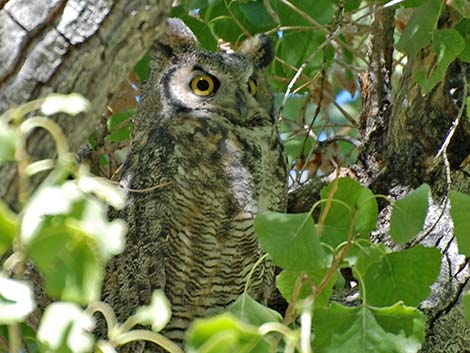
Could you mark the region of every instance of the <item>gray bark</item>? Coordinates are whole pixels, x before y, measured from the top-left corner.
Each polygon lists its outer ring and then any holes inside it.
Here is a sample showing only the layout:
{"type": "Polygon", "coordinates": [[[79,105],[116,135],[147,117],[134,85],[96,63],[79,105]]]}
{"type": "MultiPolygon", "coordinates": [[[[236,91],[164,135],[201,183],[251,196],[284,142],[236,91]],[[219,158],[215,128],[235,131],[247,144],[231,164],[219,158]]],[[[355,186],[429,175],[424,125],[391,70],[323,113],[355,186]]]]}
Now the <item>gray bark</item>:
{"type": "MultiPolygon", "coordinates": [[[[58,121],[65,132],[72,150],[75,150],[84,143],[97,124],[101,115],[105,112],[107,103],[121,82],[125,79],[132,68],[163,30],[164,18],[169,14],[171,0],[7,0],[0,3],[0,113],[10,108],[46,95],[51,92],[62,93],[79,92],[91,101],[91,110],[74,118],[59,117],[58,121]]],[[[0,169],[0,196],[15,207],[16,201],[15,172],[13,167],[5,166],[0,169]]],[[[35,157],[51,156],[53,143],[39,130],[31,138],[29,142],[35,157]]]]}

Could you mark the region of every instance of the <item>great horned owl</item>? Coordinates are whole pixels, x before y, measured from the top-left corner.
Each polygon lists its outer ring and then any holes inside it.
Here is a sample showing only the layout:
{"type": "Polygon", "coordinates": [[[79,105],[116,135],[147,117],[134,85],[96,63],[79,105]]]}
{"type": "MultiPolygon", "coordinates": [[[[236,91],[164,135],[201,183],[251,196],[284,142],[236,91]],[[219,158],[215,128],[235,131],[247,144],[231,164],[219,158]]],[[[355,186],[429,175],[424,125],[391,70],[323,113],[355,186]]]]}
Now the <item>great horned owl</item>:
{"type": "MultiPolygon", "coordinates": [[[[258,259],[263,255],[254,232],[254,217],[258,212],[268,210],[285,211],[287,176],[285,159],[273,114],[273,97],[262,71],[273,59],[272,41],[267,35],[259,35],[245,40],[236,53],[210,52],[199,47],[196,37],[181,20],[169,19],[166,39],[156,45],[155,60],[138,109],[130,152],[123,168],[121,181],[126,188],[139,191],[129,191],[127,205],[120,215],[128,220],[129,228],[126,250],[108,266],[104,294],[106,299],[115,309],[119,319],[123,320],[134,312],[137,306],[148,304],[153,290],[162,288],[172,304],[172,318],[163,333],[171,339],[181,343],[186,328],[193,319],[209,315],[225,309],[243,292],[249,273],[258,259]]],[[[266,301],[273,287],[273,271],[268,260],[257,267],[249,285],[249,293],[258,301],[266,301]]]]}

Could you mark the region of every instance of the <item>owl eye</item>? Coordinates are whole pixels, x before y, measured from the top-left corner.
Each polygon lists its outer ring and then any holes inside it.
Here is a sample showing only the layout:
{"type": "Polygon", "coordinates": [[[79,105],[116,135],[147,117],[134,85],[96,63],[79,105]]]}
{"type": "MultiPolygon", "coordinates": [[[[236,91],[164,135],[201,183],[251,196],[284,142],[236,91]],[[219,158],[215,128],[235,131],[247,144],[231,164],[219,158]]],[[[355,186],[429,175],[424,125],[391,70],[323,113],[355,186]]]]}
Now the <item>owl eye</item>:
{"type": "Polygon", "coordinates": [[[192,90],[196,95],[204,97],[208,96],[211,94],[215,91],[217,87],[217,83],[216,79],[211,76],[207,74],[203,74],[201,75],[196,76],[190,81],[190,86],[192,90]]]}
{"type": "Polygon", "coordinates": [[[257,83],[255,79],[249,79],[248,84],[248,89],[249,93],[253,96],[256,96],[257,92],[257,83]]]}

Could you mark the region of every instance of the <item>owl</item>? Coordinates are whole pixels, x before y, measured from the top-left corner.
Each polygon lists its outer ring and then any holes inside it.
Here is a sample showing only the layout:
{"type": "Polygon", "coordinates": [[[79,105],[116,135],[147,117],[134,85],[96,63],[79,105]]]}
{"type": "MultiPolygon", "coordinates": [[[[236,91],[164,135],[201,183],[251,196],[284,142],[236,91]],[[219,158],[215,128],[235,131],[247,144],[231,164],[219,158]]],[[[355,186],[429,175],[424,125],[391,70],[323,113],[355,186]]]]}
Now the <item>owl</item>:
{"type": "MultiPolygon", "coordinates": [[[[172,318],[162,334],[182,345],[185,331],[194,319],[208,316],[224,310],[243,293],[248,280],[248,293],[261,302],[266,302],[273,288],[273,269],[268,259],[253,267],[263,255],[254,232],[254,219],[257,213],[265,211],[285,211],[286,205],[287,175],[285,157],[273,113],[273,97],[263,72],[273,59],[272,41],[267,35],[259,35],[245,40],[236,52],[211,52],[200,47],[194,34],[180,19],[169,19],[166,37],[155,45],[155,54],[135,119],[132,143],[127,159],[123,165],[120,182],[128,191],[128,203],[119,216],[126,219],[129,225],[126,250],[108,265],[104,291],[105,300],[114,308],[120,321],[133,314],[137,306],[149,304],[152,292],[161,288],[171,302],[172,318]]],[[[145,348],[134,346],[120,351],[139,352],[159,352],[147,342],[145,348]]]]}

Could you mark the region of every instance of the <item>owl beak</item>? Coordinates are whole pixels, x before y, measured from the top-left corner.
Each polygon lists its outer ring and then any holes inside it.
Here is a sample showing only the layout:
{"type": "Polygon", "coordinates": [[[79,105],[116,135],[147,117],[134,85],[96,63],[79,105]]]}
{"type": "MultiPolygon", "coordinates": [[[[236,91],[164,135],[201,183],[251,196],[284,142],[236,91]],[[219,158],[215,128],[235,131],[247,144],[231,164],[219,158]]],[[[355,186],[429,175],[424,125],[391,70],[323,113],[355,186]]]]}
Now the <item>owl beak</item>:
{"type": "Polygon", "coordinates": [[[241,118],[245,118],[247,114],[247,107],[245,94],[242,89],[238,89],[236,92],[235,96],[236,100],[236,107],[241,118]]]}

